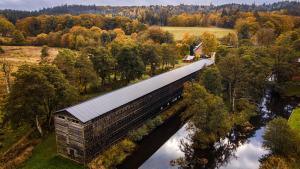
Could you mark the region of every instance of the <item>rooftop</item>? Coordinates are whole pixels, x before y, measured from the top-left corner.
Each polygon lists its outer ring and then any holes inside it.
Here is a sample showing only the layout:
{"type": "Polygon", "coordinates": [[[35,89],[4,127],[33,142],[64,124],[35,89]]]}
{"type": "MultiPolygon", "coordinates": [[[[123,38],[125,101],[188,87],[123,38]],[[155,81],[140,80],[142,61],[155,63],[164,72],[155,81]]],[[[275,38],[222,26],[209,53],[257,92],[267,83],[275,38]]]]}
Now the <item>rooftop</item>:
{"type": "Polygon", "coordinates": [[[68,112],[74,116],[79,120],[84,123],[119,107],[137,99],[150,93],[169,84],[178,80],[184,77],[200,70],[206,65],[207,66],[213,64],[213,61],[208,59],[203,59],[193,63],[173,70],[136,83],[122,88],[100,96],[94,98],[78,104],[58,111],[59,112],[64,111],[68,112]]]}

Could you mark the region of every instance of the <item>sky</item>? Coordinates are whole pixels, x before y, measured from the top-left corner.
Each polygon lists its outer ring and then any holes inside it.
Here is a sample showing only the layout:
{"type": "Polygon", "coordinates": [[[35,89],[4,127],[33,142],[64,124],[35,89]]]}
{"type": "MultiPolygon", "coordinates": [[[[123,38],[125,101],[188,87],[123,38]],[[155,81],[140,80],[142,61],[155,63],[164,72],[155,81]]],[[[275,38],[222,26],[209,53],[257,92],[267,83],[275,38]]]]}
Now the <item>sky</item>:
{"type": "Polygon", "coordinates": [[[225,4],[230,3],[245,3],[249,4],[256,3],[256,4],[271,3],[281,1],[279,0],[0,0],[0,9],[6,9],[29,10],[36,10],[41,9],[47,7],[60,6],[58,5],[68,4],[97,5],[108,5],[117,6],[150,5],[168,5],[189,4],[208,5],[211,3],[215,5],[225,4]]]}

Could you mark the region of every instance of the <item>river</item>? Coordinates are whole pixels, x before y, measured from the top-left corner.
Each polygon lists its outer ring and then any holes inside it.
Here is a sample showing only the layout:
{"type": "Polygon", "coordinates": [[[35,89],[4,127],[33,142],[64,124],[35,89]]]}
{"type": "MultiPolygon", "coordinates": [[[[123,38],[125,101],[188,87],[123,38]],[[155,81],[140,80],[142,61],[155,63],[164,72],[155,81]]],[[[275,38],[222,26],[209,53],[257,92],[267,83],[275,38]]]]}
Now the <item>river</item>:
{"type": "MultiPolygon", "coordinates": [[[[288,118],[290,115],[293,107],[297,105],[298,100],[289,98],[284,99],[275,94],[268,92],[262,100],[261,104],[259,107],[259,115],[251,120],[251,122],[255,128],[246,134],[242,133],[237,129],[233,129],[225,139],[215,143],[214,150],[202,152],[209,157],[210,161],[206,168],[235,169],[258,169],[260,163],[259,159],[270,152],[262,146],[263,139],[262,136],[264,133],[266,123],[277,116],[288,118]]],[[[138,149],[121,164],[118,168],[121,169],[176,169],[180,167],[176,166],[171,166],[170,161],[186,156],[181,149],[182,145],[182,141],[188,142],[188,135],[192,133],[187,129],[187,124],[182,123],[179,116],[175,116],[173,117],[142,140],[138,149]]]]}

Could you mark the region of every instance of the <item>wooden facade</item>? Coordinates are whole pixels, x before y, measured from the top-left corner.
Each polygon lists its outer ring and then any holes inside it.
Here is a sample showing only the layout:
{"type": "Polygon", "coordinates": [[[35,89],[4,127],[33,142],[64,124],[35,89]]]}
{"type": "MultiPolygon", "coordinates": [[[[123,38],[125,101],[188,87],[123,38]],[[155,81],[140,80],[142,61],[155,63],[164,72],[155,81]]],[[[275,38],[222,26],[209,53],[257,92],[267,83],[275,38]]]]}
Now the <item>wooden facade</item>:
{"type": "MultiPolygon", "coordinates": [[[[58,111],[54,117],[57,146],[57,152],[61,155],[77,162],[85,164],[91,160],[105,149],[119,140],[131,130],[135,128],[147,120],[163,110],[167,106],[181,97],[183,89],[183,85],[186,81],[190,80],[195,76],[197,72],[194,72],[172,83],[162,87],[130,102],[103,114],[100,115],[88,121],[84,122],[74,116],[66,110],[58,111]]],[[[114,100],[110,101],[114,103],[114,100]]]]}

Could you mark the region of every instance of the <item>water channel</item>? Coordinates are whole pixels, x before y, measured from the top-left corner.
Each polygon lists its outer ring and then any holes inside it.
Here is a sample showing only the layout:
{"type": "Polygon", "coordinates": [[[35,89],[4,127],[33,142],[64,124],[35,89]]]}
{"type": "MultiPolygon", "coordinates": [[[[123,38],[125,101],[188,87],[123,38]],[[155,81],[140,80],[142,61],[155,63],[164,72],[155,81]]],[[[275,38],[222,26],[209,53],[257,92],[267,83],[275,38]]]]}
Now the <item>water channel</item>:
{"type": "MultiPolygon", "coordinates": [[[[296,106],[299,100],[291,98],[281,98],[276,94],[271,94],[271,92],[267,92],[259,107],[259,115],[251,120],[251,122],[255,128],[246,134],[241,134],[238,129],[233,129],[227,138],[215,144],[215,149],[211,152],[202,152],[208,155],[210,163],[206,168],[212,169],[216,168],[225,169],[258,169],[260,163],[259,159],[270,152],[261,146],[263,141],[262,136],[265,130],[266,123],[277,116],[288,118],[289,117],[294,106],[296,106]]],[[[139,148],[118,167],[120,169],[176,169],[180,166],[172,166],[170,161],[186,156],[180,147],[182,146],[181,141],[189,142],[187,138],[191,131],[187,130],[187,125],[181,122],[179,115],[173,117],[141,141],[139,148]]]]}

